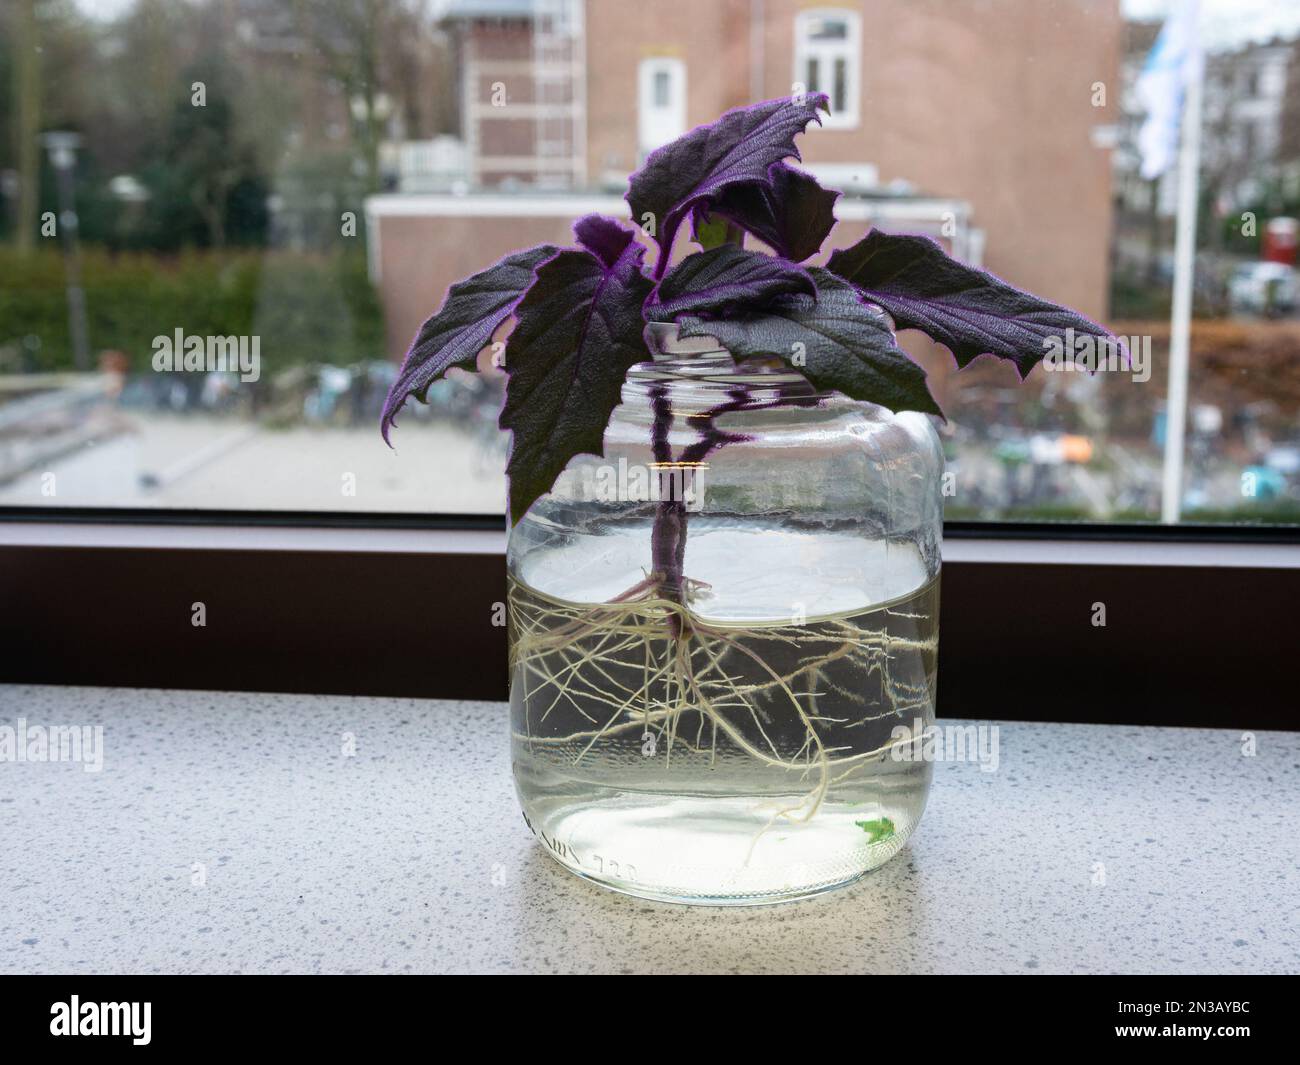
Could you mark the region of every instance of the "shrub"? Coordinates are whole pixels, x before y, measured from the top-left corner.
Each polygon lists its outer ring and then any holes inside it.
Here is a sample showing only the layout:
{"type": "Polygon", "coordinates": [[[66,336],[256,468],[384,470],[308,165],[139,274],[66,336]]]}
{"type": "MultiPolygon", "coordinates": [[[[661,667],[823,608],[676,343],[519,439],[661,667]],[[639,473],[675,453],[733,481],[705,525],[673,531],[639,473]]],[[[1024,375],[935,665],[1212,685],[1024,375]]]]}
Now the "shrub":
{"type": "MultiPolygon", "coordinates": [[[[122,350],[135,372],[149,368],[153,337],[180,329],[189,335],[260,335],[264,373],[302,363],[321,362],[339,365],[384,357],[382,310],[366,276],[364,257],[359,251],[321,254],[245,250],[189,251],[167,256],[134,252],[117,254],[89,246],[83,250],[83,276],[91,351],[122,350]]],[[[64,265],[58,248],[45,247],[24,258],[10,248],[0,248],[0,345],[9,345],[29,335],[40,341],[31,370],[71,370],[74,365],[69,333],[64,265]]]]}

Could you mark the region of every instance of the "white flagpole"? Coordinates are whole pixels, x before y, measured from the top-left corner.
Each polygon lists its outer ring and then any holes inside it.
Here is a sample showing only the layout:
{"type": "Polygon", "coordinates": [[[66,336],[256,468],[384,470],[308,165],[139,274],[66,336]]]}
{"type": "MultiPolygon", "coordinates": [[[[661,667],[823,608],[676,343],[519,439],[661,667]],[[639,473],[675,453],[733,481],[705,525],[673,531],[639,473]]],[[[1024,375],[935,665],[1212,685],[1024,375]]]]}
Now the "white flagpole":
{"type": "Polygon", "coordinates": [[[1166,414],[1161,519],[1165,523],[1176,523],[1180,520],[1182,498],[1189,363],[1189,354],[1198,199],[1203,67],[1198,42],[1190,61],[1191,67],[1185,90],[1180,143],[1174,272],[1166,414]]]}

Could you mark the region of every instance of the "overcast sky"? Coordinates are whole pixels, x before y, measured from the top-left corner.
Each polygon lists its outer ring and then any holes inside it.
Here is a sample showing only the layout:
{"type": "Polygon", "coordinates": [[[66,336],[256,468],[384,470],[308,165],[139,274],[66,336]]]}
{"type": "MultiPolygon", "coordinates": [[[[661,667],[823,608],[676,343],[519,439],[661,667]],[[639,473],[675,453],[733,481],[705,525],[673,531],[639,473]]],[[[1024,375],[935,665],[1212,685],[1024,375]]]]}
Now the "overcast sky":
{"type": "MultiPolygon", "coordinates": [[[[1295,0],[1202,0],[1202,21],[1207,45],[1212,48],[1231,47],[1250,41],[1264,40],[1276,35],[1291,37],[1300,35],[1300,3],[1295,0]]],[[[1121,0],[1121,8],[1127,18],[1161,18],[1178,0],[1121,0]]],[[[100,17],[111,18],[131,6],[134,0],[75,0],[82,10],[100,17]]],[[[949,0],[957,4],[963,0],[949,0]]],[[[1054,0],[1039,0],[1050,3],[1054,0]]]]}
{"type": "MultiPolygon", "coordinates": [[[[1215,48],[1236,46],[1251,41],[1265,40],[1275,35],[1290,37],[1300,35],[1300,4],[1293,0],[1202,0],[1202,29],[1207,47],[1215,48]]],[[[1162,18],[1178,0],[1122,0],[1121,9],[1127,18],[1162,18]]]]}

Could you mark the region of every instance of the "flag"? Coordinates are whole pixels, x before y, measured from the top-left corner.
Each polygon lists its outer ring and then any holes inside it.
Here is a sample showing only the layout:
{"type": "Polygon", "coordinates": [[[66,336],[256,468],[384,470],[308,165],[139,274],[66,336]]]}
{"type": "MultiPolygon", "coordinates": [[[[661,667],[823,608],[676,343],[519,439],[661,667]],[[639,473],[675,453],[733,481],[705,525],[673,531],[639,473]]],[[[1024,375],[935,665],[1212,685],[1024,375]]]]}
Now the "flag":
{"type": "Polygon", "coordinates": [[[1149,180],[1158,177],[1168,169],[1176,155],[1184,92],[1189,79],[1201,77],[1201,50],[1198,28],[1199,0],[1178,0],[1177,6],[1167,18],[1138,78],[1135,88],[1138,101],[1147,114],[1138,136],[1142,177],[1149,180]]]}

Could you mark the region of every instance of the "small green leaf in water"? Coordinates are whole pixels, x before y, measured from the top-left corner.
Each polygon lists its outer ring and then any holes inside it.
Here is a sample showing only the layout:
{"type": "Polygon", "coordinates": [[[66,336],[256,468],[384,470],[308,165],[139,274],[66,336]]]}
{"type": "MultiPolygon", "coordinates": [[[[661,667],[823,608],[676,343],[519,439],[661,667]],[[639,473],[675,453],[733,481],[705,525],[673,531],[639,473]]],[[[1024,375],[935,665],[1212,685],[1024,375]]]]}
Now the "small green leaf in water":
{"type": "Polygon", "coordinates": [[[895,827],[891,819],[882,817],[877,819],[865,821],[855,821],[856,825],[868,834],[868,843],[874,843],[894,835],[895,827]]]}

